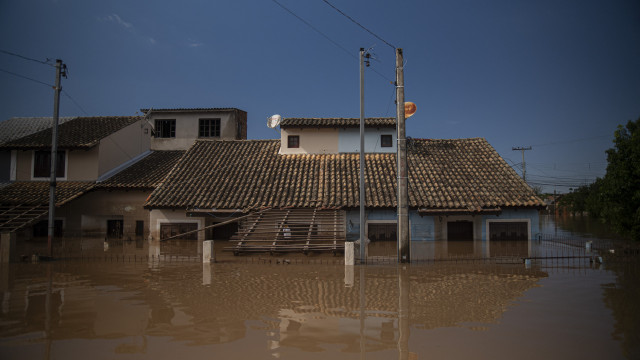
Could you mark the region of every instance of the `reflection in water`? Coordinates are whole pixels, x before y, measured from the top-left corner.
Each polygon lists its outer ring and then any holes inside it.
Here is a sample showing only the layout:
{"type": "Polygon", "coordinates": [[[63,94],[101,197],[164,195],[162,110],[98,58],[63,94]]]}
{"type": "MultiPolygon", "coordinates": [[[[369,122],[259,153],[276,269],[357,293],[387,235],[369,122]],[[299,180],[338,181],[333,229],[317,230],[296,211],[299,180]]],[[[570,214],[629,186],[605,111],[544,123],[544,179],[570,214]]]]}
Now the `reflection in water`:
{"type": "MultiPolygon", "coordinates": [[[[115,264],[108,262],[68,262],[13,265],[3,268],[2,311],[0,326],[0,354],[10,355],[42,349],[48,339],[53,342],[51,358],[58,357],[58,349],[78,346],[84,341],[91,341],[91,346],[106,354],[148,354],[153,338],[168,338],[174,345],[203,346],[248,341],[262,338],[265,342],[250,345],[268,349],[272,354],[315,353],[334,349],[345,354],[349,353],[390,351],[408,359],[411,328],[428,329],[457,326],[467,323],[495,323],[513,302],[545,276],[544,272],[516,267],[479,266],[377,267],[355,268],[361,275],[350,281],[344,267],[300,265],[200,264],[115,264]],[[262,336],[247,336],[257,330],[262,336]]],[[[79,358],[88,354],[78,353],[79,358]]]]}
{"type": "MultiPolygon", "coordinates": [[[[218,263],[147,261],[161,253],[193,258],[203,250],[193,244],[120,242],[104,248],[102,239],[82,241],[83,259],[34,264],[3,264],[0,268],[0,359],[47,358],[113,359],[127,357],[151,359],[195,358],[306,359],[351,359],[502,358],[506,359],[571,358],[639,358],[639,262],[605,263],[603,267],[576,265],[568,260],[554,260],[554,268],[541,261],[528,268],[521,264],[503,265],[449,261],[407,266],[348,266],[271,263],[258,264],[223,261],[218,263]],[[135,254],[145,261],[112,262],[112,253],[135,254]]],[[[498,244],[461,243],[459,247],[425,242],[412,245],[416,251],[455,259],[480,254],[531,252],[531,248],[501,249],[498,244]]]]}

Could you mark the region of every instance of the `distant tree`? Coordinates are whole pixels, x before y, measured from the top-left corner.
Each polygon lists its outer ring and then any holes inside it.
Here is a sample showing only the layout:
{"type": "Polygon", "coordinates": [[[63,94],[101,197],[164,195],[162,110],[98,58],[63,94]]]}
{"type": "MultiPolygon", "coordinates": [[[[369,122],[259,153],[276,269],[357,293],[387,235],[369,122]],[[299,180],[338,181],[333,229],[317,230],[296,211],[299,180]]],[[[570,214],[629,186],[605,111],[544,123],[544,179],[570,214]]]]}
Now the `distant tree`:
{"type": "Polygon", "coordinates": [[[597,197],[591,202],[600,202],[601,206],[599,216],[612,225],[622,234],[631,236],[634,240],[640,240],[640,117],[635,121],[629,121],[625,126],[619,125],[614,135],[614,147],[606,151],[608,164],[605,177],[598,182],[597,197]]]}

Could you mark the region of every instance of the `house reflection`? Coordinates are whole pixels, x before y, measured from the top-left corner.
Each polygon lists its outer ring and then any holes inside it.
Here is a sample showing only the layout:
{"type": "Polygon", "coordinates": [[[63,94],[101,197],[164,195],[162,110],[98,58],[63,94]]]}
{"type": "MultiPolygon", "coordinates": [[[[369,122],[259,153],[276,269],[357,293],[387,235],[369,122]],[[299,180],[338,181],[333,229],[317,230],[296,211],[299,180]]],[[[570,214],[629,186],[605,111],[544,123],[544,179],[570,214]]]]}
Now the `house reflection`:
{"type": "MultiPolygon", "coordinates": [[[[3,290],[3,304],[0,327],[0,337],[7,338],[38,333],[53,341],[81,339],[117,339],[110,350],[119,353],[146,353],[148,337],[165,337],[190,345],[233,343],[237,340],[265,342],[265,337],[248,337],[247,332],[258,331],[267,336],[269,349],[291,348],[307,352],[322,351],[330,346],[351,353],[408,348],[411,327],[423,329],[493,323],[499,320],[506,309],[547,274],[520,266],[476,265],[446,265],[412,266],[402,270],[395,267],[361,267],[364,276],[353,279],[353,286],[345,286],[345,272],[343,266],[212,264],[209,283],[203,285],[203,267],[199,264],[162,264],[151,268],[147,264],[75,263],[67,262],[58,264],[18,265],[11,270],[11,279],[3,290]],[[51,296],[45,296],[48,281],[45,266],[51,266],[51,296]],[[44,319],[51,324],[47,330],[44,319]]],[[[265,348],[264,342],[252,345],[265,348]]]]}

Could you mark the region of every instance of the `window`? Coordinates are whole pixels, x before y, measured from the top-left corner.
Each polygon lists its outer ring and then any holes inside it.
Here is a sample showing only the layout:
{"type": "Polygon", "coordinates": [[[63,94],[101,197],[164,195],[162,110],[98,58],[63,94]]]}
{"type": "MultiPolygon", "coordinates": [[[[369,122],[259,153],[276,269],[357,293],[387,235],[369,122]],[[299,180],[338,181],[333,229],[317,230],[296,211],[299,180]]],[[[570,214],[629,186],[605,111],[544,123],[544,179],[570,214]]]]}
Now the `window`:
{"type": "Polygon", "coordinates": [[[300,143],[299,142],[299,136],[297,135],[292,135],[288,136],[288,148],[299,148],[300,143]]]}
{"type": "Polygon", "coordinates": [[[392,147],[392,135],[381,135],[381,147],[392,147]]]}
{"type": "MultiPolygon", "coordinates": [[[[33,178],[48,178],[52,175],[50,174],[51,164],[51,151],[35,151],[34,155],[33,168],[33,178]]],[[[65,170],[66,166],[65,167],[66,151],[57,151],[56,155],[57,159],[56,166],[56,178],[66,178],[65,170]]]]}
{"type": "Polygon", "coordinates": [[[155,122],[155,138],[175,138],[176,119],[156,119],[155,122]]]}
{"type": "Polygon", "coordinates": [[[140,220],[138,220],[136,221],[135,234],[137,236],[143,236],[144,234],[144,221],[140,220]]]}
{"type": "Polygon", "coordinates": [[[203,138],[212,137],[220,137],[220,123],[222,121],[218,118],[214,118],[212,119],[199,119],[199,137],[203,138]]]}

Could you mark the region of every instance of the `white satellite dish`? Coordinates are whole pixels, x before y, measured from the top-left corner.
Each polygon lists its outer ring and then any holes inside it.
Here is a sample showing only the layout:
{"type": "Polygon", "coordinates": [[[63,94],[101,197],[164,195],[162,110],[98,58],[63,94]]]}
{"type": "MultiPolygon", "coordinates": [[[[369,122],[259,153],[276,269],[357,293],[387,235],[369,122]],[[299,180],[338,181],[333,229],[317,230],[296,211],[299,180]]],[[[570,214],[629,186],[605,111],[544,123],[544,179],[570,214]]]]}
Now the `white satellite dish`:
{"type": "Polygon", "coordinates": [[[267,122],[267,126],[270,128],[274,128],[279,125],[282,118],[281,115],[275,114],[268,118],[267,122]]]}

